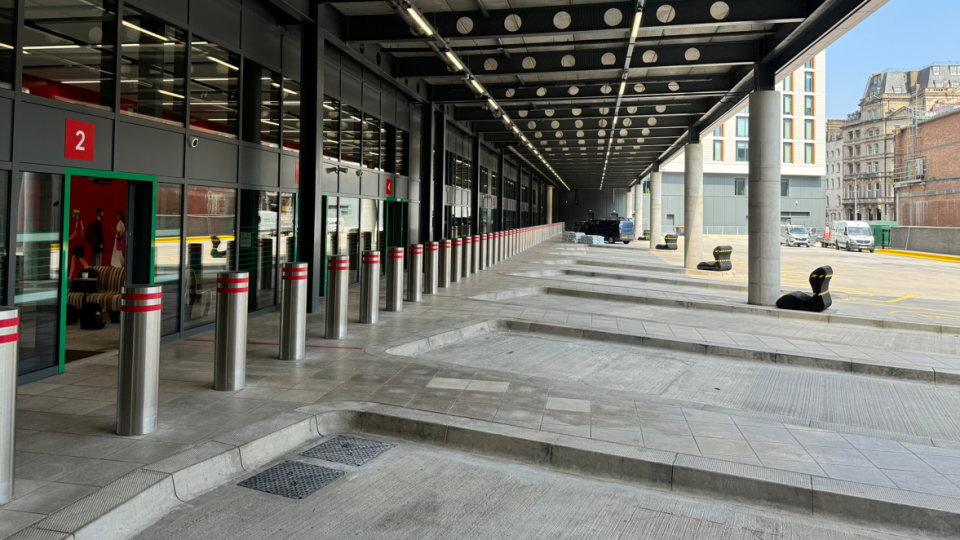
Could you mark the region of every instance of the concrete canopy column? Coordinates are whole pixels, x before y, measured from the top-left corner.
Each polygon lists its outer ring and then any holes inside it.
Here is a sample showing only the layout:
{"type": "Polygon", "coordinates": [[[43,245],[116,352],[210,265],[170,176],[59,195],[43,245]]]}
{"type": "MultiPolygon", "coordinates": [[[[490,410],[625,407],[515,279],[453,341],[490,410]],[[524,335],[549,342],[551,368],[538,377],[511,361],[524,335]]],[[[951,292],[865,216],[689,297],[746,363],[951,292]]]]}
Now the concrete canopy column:
{"type": "Polygon", "coordinates": [[[650,243],[650,249],[654,249],[657,244],[661,241],[661,224],[662,218],[661,213],[662,209],[661,182],[661,174],[658,169],[650,174],[650,224],[651,228],[650,243]]]}
{"type": "Polygon", "coordinates": [[[702,146],[699,142],[686,144],[685,151],[684,196],[684,265],[686,269],[695,269],[701,260],[703,253],[703,165],[702,146]]]}
{"type": "Polygon", "coordinates": [[[748,304],[774,306],[781,294],[780,271],[781,261],[780,232],[781,198],[780,188],[781,176],[782,129],[780,110],[782,103],[781,92],[774,90],[757,90],[750,95],[748,201],[748,304]]]}
{"type": "Polygon", "coordinates": [[[634,199],[632,195],[632,191],[628,191],[625,198],[626,200],[626,209],[625,213],[623,217],[629,219],[633,219],[634,207],[634,199]]]}
{"type": "Polygon", "coordinates": [[[553,224],[553,218],[552,211],[553,205],[552,201],[554,188],[551,186],[546,186],[546,224],[553,224]]]}
{"type": "Polygon", "coordinates": [[[643,182],[641,179],[634,187],[634,223],[635,239],[638,240],[642,237],[643,233],[643,182]]]}

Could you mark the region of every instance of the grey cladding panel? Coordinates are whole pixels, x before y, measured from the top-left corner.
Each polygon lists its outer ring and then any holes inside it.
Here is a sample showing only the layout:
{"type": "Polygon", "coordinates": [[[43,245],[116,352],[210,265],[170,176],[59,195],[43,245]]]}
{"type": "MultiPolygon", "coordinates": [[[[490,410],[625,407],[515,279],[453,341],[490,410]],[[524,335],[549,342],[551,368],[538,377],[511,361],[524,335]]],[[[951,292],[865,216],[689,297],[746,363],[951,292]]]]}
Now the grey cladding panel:
{"type": "MultiPolygon", "coordinates": [[[[397,114],[396,123],[397,127],[409,132],[413,130],[411,128],[410,107],[404,102],[397,102],[397,114]]],[[[417,124],[419,127],[419,116],[417,116],[417,124]]]]}
{"type": "Polygon", "coordinates": [[[282,72],[285,76],[301,82],[301,40],[296,36],[289,34],[285,34],[282,40],[282,72]]]}
{"type": "Polygon", "coordinates": [[[360,194],[367,197],[377,197],[380,192],[380,184],[384,181],[380,175],[366,170],[360,180],[361,189],[360,194]]]}
{"type": "Polygon", "coordinates": [[[244,55],[265,67],[277,72],[281,71],[282,64],[281,55],[281,34],[278,28],[270,25],[259,16],[244,8],[242,22],[242,35],[244,55]]]}
{"type": "Polygon", "coordinates": [[[207,138],[201,138],[198,147],[186,150],[187,178],[237,183],[238,145],[207,138]]]}
{"type": "Polygon", "coordinates": [[[279,162],[280,154],[263,150],[246,147],[240,147],[241,158],[240,181],[245,184],[254,184],[269,187],[279,187],[279,162]]]}
{"type": "Polygon", "coordinates": [[[199,38],[210,40],[219,44],[239,49],[241,44],[240,38],[241,32],[241,10],[239,5],[225,0],[205,0],[190,2],[191,14],[190,19],[195,40],[199,38]]]}
{"type": "Polygon", "coordinates": [[[12,116],[13,100],[0,98],[0,161],[12,161],[12,136],[13,130],[12,122],[13,114],[12,116]]]}
{"type": "Polygon", "coordinates": [[[397,125],[396,116],[397,104],[394,96],[381,92],[381,107],[380,116],[383,121],[393,125],[397,125]]]}
{"type": "MultiPolygon", "coordinates": [[[[411,244],[422,243],[423,239],[420,234],[420,220],[415,218],[407,219],[408,227],[408,243],[411,244]]],[[[407,209],[409,216],[419,216],[420,208],[420,204],[417,202],[410,202],[407,209]]]]}
{"type": "Polygon", "coordinates": [[[362,83],[359,79],[351,75],[344,70],[340,73],[342,77],[341,82],[342,99],[343,103],[350,105],[357,108],[361,108],[362,104],[362,83]]]}
{"type": "Polygon", "coordinates": [[[364,112],[380,118],[380,93],[379,88],[366,83],[363,84],[363,100],[362,107],[364,112]]]}
{"type": "Polygon", "coordinates": [[[320,163],[321,191],[324,192],[337,193],[339,188],[338,183],[339,172],[336,165],[329,162],[329,161],[324,160],[320,163]]]}
{"type": "Polygon", "coordinates": [[[324,61],[324,94],[339,100],[341,96],[341,71],[339,65],[337,65],[328,61],[324,61]]]}
{"type": "MultiPolygon", "coordinates": [[[[287,155],[282,155],[281,158],[280,181],[280,186],[286,188],[296,188],[298,187],[296,175],[297,166],[299,162],[299,157],[287,155]]],[[[326,188],[325,188],[320,191],[326,191],[326,188]]]]}
{"type": "Polygon", "coordinates": [[[163,18],[169,18],[175,22],[186,23],[188,19],[188,0],[129,0],[128,3],[149,13],[157,15],[163,18]]]}
{"type": "Polygon", "coordinates": [[[183,177],[184,154],[186,147],[183,134],[162,129],[143,126],[120,121],[118,128],[116,148],[117,149],[116,170],[126,172],[173,177],[183,177]]]}
{"type": "Polygon", "coordinates": [[[17,119],[17,126],[19,159],[24,162],[58,166],[68,166],[107,170],[112,170],[113,166],[112,152],[113,134],[113,120],[54,108],[27,102],[20,103],[17,119]],[[67,160],[64,156],[66,136],[66,119],[95,124],[94,161],[67,160]]]}
{"type": "Polygon", "coordinates": [[[408,188],[409,182],[407,178],[403,177],[395,177],[393,180],[393,193],[391,197],[407,200],[409,199],[408,194],[408,188]]]}
{"type": "Polygon", "coordinates": [[[361,183],[360,177],[356,175],[356,169],[351,168],[346,172],[340,174],[339,181],[338,192],[342,194],[347,194],[360,195],[361,183]]]}

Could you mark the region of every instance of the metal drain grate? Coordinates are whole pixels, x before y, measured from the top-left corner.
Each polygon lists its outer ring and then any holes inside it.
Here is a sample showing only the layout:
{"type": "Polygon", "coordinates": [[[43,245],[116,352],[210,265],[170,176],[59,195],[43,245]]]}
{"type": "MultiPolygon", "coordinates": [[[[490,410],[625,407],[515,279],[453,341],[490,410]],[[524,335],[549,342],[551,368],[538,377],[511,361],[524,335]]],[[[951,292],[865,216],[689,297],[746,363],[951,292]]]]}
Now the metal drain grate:
{"type": "Polygon", "coordinates": [[[342,476],[344,472],[336,470],[295,461],[287,461],[264,471],[238,484],[240,486],[249,488],[294,499],[302,499],[307,497],[342,476]]]}
{"type": "Polygon", "coordinates": [[[344,464],[358,466],[378,456],[392,447],[392,445],[348,436],[339,436],[302,453],[303,456],[344,464]]]}

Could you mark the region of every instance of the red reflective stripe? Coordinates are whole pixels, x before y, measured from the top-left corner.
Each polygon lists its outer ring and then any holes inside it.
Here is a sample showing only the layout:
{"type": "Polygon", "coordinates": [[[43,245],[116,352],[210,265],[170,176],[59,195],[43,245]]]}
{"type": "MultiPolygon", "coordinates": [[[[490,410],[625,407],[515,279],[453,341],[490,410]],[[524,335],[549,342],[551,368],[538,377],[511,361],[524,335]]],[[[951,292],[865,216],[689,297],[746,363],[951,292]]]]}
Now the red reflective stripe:
{"type": "Polygon", "coordinates": [[[394,260],[401,260],[405,257],[401,256],[390,256],[387,258],[394,260]]]}
{"type": "Polygon", "coordinates": [[[249,278],[217,278],[217,282],[221,284],[245,284],[249,282],[249,278]]]}
{"type": "Polygon", "coordinates": [[[14,333],[16,334],[11,334],[0,336],[0,344],[15,342],[19,340],[19,333],[14,333]]]}
{"type": "Polygon", "coordinates": [[[10,318],[11,319],[0,320],[0,328],[4,328],[16,326],[20,323],[20,317],[10,318]]]}
{"type": "Polygon", "coordinates": [[[308,276],[283,276],[281,279],[285,281],[306,280],[308,279],[308,276]]]}
{"type": "Polygon", "coordinates": [[[121,295],[121,300],[141,301],[144,300],[153,300],[162,299],[162,293],[146,293],[142,294],[132,293],[125,293],[121,295]]]}
{"type": "Polygon", "coordinates": [[[125,306],[121,305],[121,312],[149,312],[158,311],[162,310],[162,304],[154,304],[156,305],[138,306],[125,306]]]}
{"type": "Polygon", "coordinates": [[[247,286],[242,288],[217,288],[217,293],[234,294],[248,292],[249,288],[247,286]]]}

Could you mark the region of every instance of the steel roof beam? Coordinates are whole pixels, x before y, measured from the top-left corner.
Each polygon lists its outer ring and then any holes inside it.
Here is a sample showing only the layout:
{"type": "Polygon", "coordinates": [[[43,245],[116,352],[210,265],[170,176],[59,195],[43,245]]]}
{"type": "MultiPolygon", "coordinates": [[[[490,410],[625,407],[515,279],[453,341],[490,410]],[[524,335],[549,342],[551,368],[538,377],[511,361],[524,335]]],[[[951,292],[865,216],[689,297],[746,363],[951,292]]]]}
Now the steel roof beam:
{"type": "MultiPolygon", "coordinates": [[[[533,120],[543,120],[547,121],[567,119],[591,119],[610,118],[614,116],[612,107],[591,107],[579,108],[579,114],[573,114],[573,108],[559,109],[552,109],[552,116],[547,116],[547,109],[506,109],[507,114],[517,122],[533,120]],[[521,111],[525,111],[525,115],[517,114],[521,111]]],[[[664,116],[697,115],[703,114],[708,110],[706,101],[692,102],[665,102],[658,103],[630,105],[631,108],[636,107],[636,111],[632,113],[621,114],[619,118],[645,118],[651,116],[664,116]],[[665,112],[658,112],[658,107],[663,107],[665,112]]],[[[456,113],[457,120],[464,121],[486,121],[490,119],[490,110],[475,108],[460,108],[456,113]]]]}
{"type": "MultiPolygon", "coordinates": [[[[589,84],[581,88],[576,81],[570,81],[565,87],[526,87],[520,88],[499,86],[487,88],[488,92],[500,103],[504,105],[515,103],[545,103],[556,101],[616,100],[619,87],[618,83],[609,84],[610,92],[605,94],[603,85],[589,84]],[[570,95],[569,89],[572,85],[578,88],[576,95],[570,95]]],[[[729,91],[729,83],[727,77],[715,77],[709,80],[678,82],[660,79],[644,82],[640,80],[628,81],[624,95],[624,100],[691,99],[690,96],[723,95],[729,91]],[[642,88],[635,88],[637,84],[643,84],[642,88]]],[[[484,102],[468,89],[460,85],[432,85],[434,103],[480,104],[484,102]]]]}
{"type": "MultiPolygon", "coordinates": [[[[675,117],[654,117],[641,120],[631,120],[627,126],[623,119],[619,119],[615,127],[608,119],[580,120],[546,120],[538,121],[523,119],[515,119],[516,126],[529,137],[536,131],[552,137],[555,132],[559,131],[571,138],[576,131],[583,131],[588,134],[600,131],[606,131],[609,135],[611,126],[618,133],[622,130],[637,134],[628,136],[641,137],[640,132],[646,130],[658,132],[665,129],[676,128],[688,128],[691,124],[690,119],[683,116],[675,117]]],[[[499,121],[474,122],[473,127],[473,133],[508,133],[513,132],[499,121]]]]}
{"type": "Polygon", "coordinates": [[[727,0],[721,3],[714,0],[646,0],[641,21],[641,29],[660,28],[684,28],[702,26],[737,25],[748,24],[780,24],[801,22],[814,11],[810,4],[820,4],[824,0],[734,0],[727,0]]]}

